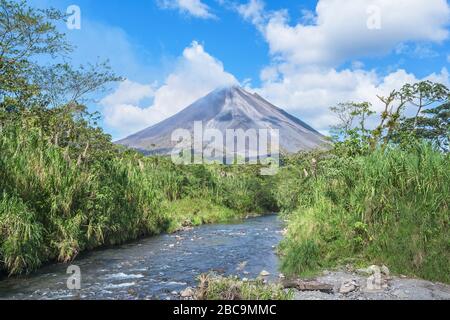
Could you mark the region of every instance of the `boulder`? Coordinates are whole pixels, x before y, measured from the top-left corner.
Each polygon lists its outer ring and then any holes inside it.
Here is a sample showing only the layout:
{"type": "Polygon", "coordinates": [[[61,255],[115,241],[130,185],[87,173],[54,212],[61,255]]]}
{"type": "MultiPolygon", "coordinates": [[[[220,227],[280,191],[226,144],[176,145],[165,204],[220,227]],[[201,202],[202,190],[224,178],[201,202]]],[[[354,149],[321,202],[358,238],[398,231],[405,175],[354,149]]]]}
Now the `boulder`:
{"type": "Polygon", "coordinates": [[[193,289],[190,287],[189,287],[185,289],[180,292],[180,296],[184,298],[186,298],[193,297],[195,293],[193,289]]]}
{"type": "Polygon", "coordinates": [[[339,293],[343,294],[347,294],[354,291],[358,288],[358,284],[354,281],[344,281],[341,285],[339,291],[339,293]]]}
{"type": "Polygon", "coordinates": [[[270,275],[270,273],[268,271],[264,270],[263,269],[260,273],[260,276],[265,277],[270,275]]]}
{"type": "Polygon", "coordinates": [[[382,265],[380,269],[381,273],[387,277],[389,277],[390,273],[390,271],[388,267],[384,265],[382,265]]]}
{"type": "Polygon", "coordinates": [[[324,292],[330,294],[334,293],[334,288],[332,285],[323,283],[313,280],[308,281],[304,281],[299,279],[283,279],[281,282],[283,288],[291,288],[296,289],[300,291],[317,291],[324,292]]]}
{"type": "Polygon", "coordinates": [[[381,272],[380,267],[375,265],[372,265],[367,268],[358,269],[355,271],[359,274],[366,276],[370,276],[374,274],[379,273],[381,272]]]}

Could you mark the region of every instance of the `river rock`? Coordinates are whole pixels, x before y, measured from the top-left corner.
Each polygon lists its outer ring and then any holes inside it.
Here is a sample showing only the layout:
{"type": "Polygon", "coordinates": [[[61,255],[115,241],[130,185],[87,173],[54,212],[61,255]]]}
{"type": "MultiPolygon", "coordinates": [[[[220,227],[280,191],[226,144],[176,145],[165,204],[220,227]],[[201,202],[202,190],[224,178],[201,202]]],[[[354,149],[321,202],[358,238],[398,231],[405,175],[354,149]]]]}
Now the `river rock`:
{"type": "Polygon", "coordinates": [[[358,286],[358,284],[354,281],[344,281],[341,285],[339,291],[339,293],[343,294],[347,294],[356,290],[358,286]]]}
{"type": "Polygon", "coordinates": [[[384,265],[382,265],[380,269],[381,273],[387,277],[389,277],[390,273],[390,271],[388,267],[384,265]]]}
{"type": "Polygon", "coordinates": [[[318,291],[330,294],[334,293],[334,289],[333,285],[324,283],[317,281],[313,280],[305,281],[298,279],[283,279],[281,282],[283,288],[291,288],[296,289],[300,291],[318,291]]]}
{"type": "Polygon", "coordinates": [[[185,289],[180,292],[180,296],[184,298],[188,298],[194,296],[194,290],[190,287],[189,287],[185,289]]]}
{"type": "Polygon", "coordinates": [[[263,270],[260,272],[260,276],[265,277],[265,276],[269,276],[271,274],[268,272],[269,271],[263,270]]]}
{"type": "Polygon", "coordinates": [[[380,267],[375,265],[372,265],[367,268],[357,269],[356,272],[363,275],[368,276],[370,276],[374,274],[381,273],[380,267]]]}

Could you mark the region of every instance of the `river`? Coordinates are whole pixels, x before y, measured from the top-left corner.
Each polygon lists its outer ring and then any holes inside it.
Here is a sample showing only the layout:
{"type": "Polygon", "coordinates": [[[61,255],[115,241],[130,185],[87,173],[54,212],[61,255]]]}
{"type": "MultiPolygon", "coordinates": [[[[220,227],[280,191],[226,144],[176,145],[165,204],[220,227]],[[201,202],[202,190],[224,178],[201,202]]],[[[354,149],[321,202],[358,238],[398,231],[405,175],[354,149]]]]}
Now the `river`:
{"type": "Polygon", "coordinates": [[[71,290],[67,289],[67,279],[71,275],[67,273],[68,264],[53,264],[45,266],[32,275],[8,278],[0,280],[0,299],[178,299],[174,292],[179,292],[187,287],[196,285],[196,278],[199,274],[211,271],[226,275],[237,275],[241,277],[256,278],[263,269],[270,273],[269,279],[278,277],[278,259],[275,252],[277,245],[281,239],[282,223],[276,215],[270,215],[249,219],[239,223],[220,225],[206,225],[173,234],[166,234],[144,239],[131,243],[111,248],[93,251],[82,255],[72,263],[81,269],[81,290],[71,290]]]}

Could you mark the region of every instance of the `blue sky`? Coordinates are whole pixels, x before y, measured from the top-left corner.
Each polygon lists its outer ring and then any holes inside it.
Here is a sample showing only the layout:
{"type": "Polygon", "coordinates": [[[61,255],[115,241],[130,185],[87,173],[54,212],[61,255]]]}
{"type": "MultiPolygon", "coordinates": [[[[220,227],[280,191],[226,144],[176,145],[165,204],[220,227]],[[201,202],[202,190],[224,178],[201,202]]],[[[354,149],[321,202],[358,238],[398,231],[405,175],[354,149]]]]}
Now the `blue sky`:
{"type": "Polygon", "coordinates": [[[357,0],[353,1],[333,0],[308,1],[266,0],[130,0],[32,0],[33,5],[40,7],[55,7],[64,11],[70,5],[76,4],[81,10],[81,30],[71,30],[60,26],[77,48],[73,55],[73,63],[78,64],[108,58],[114,70],[127,80],[91,104],[90,108],[101,112],[104,117],[102,126],[117,139],[153,124],[177,112],[216,87],[237,83],[262,95],[275,104],[300,118],[325,133],[335,120],[327,109],[336,102],[368,100],[377,108],[376,94],[384,94],[406,82],[428,79],[448,84],[448,74],[450,46],[448,39],[450,15],[449,4],[444,0],[357,0]]]}

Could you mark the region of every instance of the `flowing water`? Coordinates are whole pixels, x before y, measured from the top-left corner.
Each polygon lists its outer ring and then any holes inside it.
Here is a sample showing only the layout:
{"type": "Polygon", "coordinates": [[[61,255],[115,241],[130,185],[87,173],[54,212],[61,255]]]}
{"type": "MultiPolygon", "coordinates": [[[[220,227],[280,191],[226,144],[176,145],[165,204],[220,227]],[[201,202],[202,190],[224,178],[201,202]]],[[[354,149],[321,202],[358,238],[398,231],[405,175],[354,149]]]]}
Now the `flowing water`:
{"type": "Polygon", "coordinates": [[[278,260],[274,249],[281,239],[282,223],[275,214],[246,220],[240,223],[224,225],[207,225],[170,235],[159,235],[132,243],[108,249],[93,251],[82,256],[72,263],[80,267],[81,273],[81,290],[70,290],[66,287],[69,276],[67,272],[68,264],[55,264],[46,266],[30,276],[9,278],[0,280],[0,299],[178,299],[175,293],[187,287],[196,285],[196,278],[199,274],[211,271],[226,275],[237,275],[241,277],[256,278],[262,270],[268,271],[272,279],[278,276],[278,260]]]}

